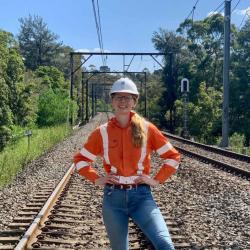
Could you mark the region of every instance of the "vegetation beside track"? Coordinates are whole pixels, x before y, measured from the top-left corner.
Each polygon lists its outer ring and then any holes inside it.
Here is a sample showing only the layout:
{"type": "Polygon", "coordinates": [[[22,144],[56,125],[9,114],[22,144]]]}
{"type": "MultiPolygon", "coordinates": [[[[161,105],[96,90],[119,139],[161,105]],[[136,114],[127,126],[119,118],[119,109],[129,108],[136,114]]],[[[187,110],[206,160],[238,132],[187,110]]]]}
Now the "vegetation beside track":
{"type": "Polygon", "coordinates": [[[5,147],[5,148],[0,154],[0,187],[5,185],[9,183],[16,175],[20,171],[25,167],[27,163],[33,160],[47,151],[70,134],[71,134],[71,129],[66,125],[57,126],[32,130],[32,134],[30,137],[26,136],[20,139],[16,142],[14,142],[5,147]]]}

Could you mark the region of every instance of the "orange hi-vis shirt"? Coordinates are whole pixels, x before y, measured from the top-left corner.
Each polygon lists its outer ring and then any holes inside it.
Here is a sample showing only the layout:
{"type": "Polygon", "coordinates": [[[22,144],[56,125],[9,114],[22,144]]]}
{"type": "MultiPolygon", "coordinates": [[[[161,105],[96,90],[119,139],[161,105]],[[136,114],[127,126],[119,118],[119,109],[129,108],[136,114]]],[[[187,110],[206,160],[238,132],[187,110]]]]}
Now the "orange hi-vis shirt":
{"type": "MultiPolygon", "coordinates": [[[[144,174],[149,175],[151,167],[150,162],[150,154],[155,150],[163,160],[163,164],[154,178],[155,179],[162,183],[174,173],[175,173],[178,167],[180,159],[180,154],[171,144],[165,136],[160,132],[156,126],[149,122],[144,120],[146,131],[146,138],[147,136],[146,145],[142,148],[133,147],[131,135],[131,123],[129,123],[127,127],[123,128],[120,127],[118,122],[114,116],[108,123],[97,128],[92,132],[87,141],[82,148],[74,157],[74,162],[77,172],[95,184],[95,180],[99,178],[97,171],[90,164],[95,160],[97,156],[101,156],[103,159],[104,168],[107,173],[114,173],[119,176],[129,177],[130,176],[135,176],[139,174],[144,174]]],[[[138,114],[131,111],[131,117],[138,114]]]]}

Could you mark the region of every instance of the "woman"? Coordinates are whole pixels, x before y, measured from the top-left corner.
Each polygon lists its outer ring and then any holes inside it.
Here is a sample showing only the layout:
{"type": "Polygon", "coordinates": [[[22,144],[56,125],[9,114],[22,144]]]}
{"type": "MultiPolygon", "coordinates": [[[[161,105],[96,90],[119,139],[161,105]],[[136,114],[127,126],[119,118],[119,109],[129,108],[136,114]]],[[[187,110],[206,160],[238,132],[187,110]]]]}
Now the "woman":
{"type": "Polygon", "coordinates": [[[114,83],[110,93],[115,116],[107,123],[100,126],[90,135],[80,152],[75,155],[74,161],[77,171],[95,185],[104,186],[103,208],[102,209],[104,222],[110,242],[112,250],[128,250],[128,226],[129,216],[137,224],[152,243],[157,250],[165,250],[174,249],[167,227],[159,209],[153,199],[151,192],[151,188],[159,185],[165,182],[176,170],[179,164],[180,155],[156,127],[131,110],[137,105],[139,94],[137,88],[133,81],[127,78],[121,78],[114,83]],[[150,177],[150,153],[155,150],[164,160],[163,165],[154,177],[150,177]],[[103,157],[103,162],[106,176],[99,176],[96,170],[91,165],[98,155],[103,157]]]}

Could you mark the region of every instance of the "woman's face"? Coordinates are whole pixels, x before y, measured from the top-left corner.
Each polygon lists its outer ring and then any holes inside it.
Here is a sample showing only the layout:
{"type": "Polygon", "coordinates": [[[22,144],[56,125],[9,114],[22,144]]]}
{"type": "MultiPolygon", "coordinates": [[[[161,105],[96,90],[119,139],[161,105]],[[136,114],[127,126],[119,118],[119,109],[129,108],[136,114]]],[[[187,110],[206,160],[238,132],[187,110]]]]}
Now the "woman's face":
{"type": "Polygon", "coordinates": [[[130,112],[135,106],[137,102],[135,98],[132,94],[126,93],[115,93],[112,97],[112,106],[115,111],[115,114],[126,114],[130,112]]]}

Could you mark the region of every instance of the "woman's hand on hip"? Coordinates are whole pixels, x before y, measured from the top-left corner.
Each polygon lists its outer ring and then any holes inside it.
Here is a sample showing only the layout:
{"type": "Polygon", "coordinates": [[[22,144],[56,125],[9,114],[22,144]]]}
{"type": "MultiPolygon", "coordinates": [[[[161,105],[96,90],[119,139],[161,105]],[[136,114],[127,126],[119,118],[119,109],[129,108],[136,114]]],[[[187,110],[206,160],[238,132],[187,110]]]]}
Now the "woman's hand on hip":
{"type": "Polygon", "coordinates": [[[142,175],[135,179],[135,184],[147,184],[153,187],[158,186],[160,184],[159,181],[156,180],[147,175],[143,175],[145,174],[142,175]]]}
{"type": "Polygon", "coordinates": [[[112,174],[108,174],[108,175],[98,178],[95,182],[95,185],[103,186],[107,183],[114,184],[119,184],[119,178],[116,176],[112,174]]]}

